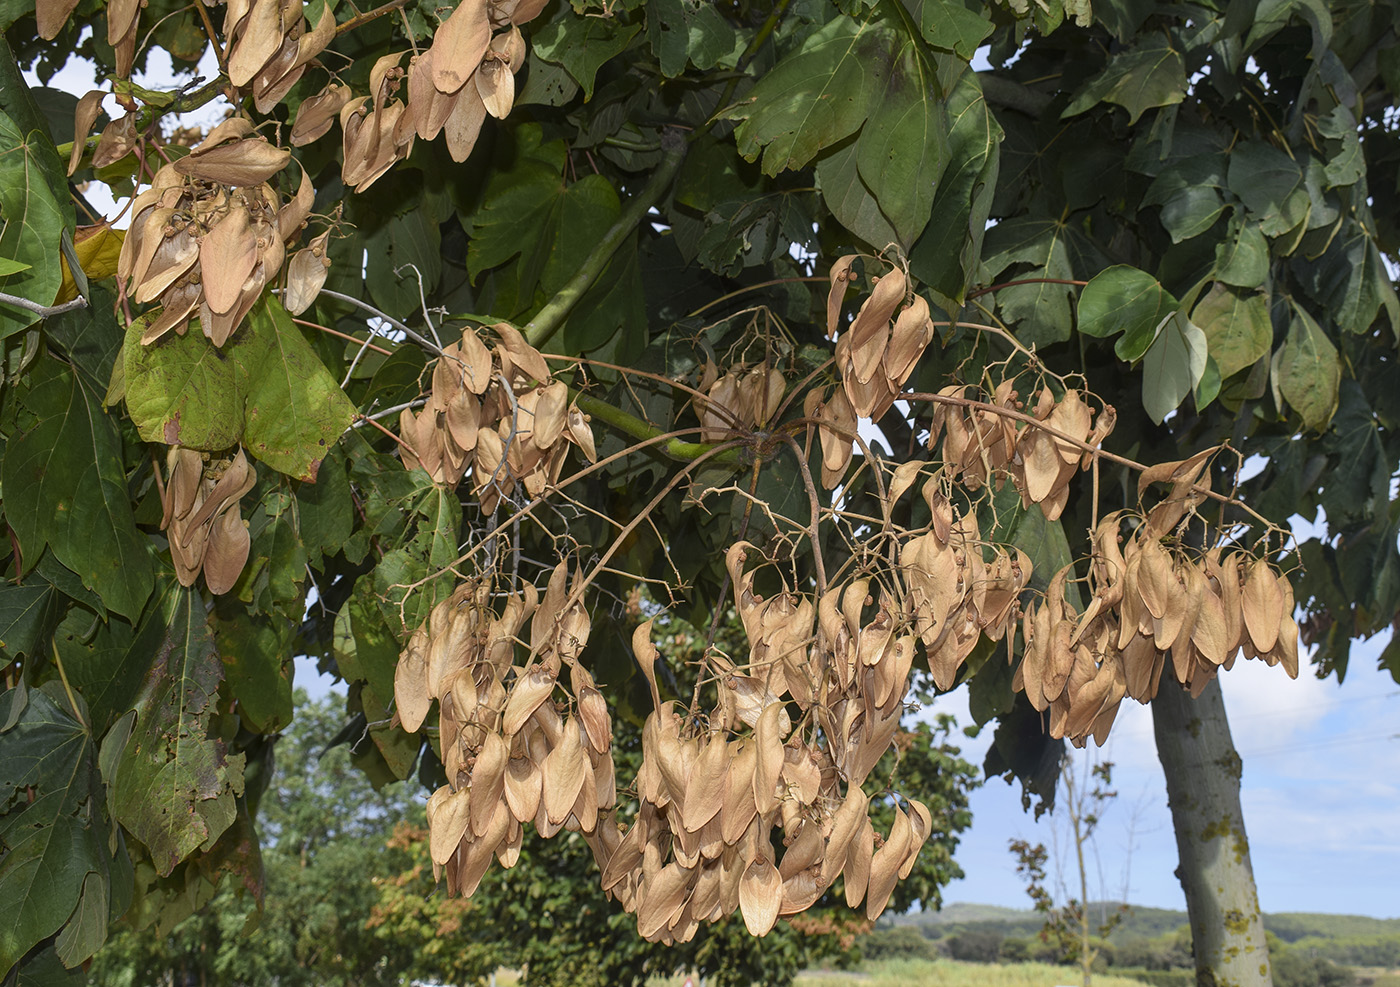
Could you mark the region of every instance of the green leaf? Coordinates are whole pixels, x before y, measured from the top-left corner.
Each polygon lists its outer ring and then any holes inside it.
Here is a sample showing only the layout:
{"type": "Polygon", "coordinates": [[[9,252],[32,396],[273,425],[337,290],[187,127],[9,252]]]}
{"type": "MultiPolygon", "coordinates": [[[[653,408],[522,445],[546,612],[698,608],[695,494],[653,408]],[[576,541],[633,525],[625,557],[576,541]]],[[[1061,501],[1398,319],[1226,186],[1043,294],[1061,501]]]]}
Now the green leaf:
{"type": "Polygon", "coordinates": [[[107,939],[109,907],[109,882],[104,874],[94,871],[88,873],[83,881],[77,907],[55,940],[56,952],[63,964],[70,968],[76,967],[94,955],[107,939]]]}
{"type": "MultiPolygon", "coordinates": [[[[25,134],[10,116],[0,112],[0,260],[24,266],[0,273],[0,291],[46,306],[53,303],[62,281],[59,244],[62,231],[73,227],[73,208],[69,200],[64,172],[51,141],[37,130],[25,134]]],[[[37,314],[0,302],[0,340],[37,323],[37,314]]]]}
{"type": "Polygon", "coordinates": [[[1225,210],[1225,203],[1220,193],[1225,184],[1226,159],[1223,154],[1211,153],[1181,159],[1159,173],[1143,197],[1143,205],[1162,205],[1161,220],[1175,244],[1207,232],[1225,210]]]}
{"type": "MultiPolygon", "coordinates": [[[[1065,223],[1050,219],[1020,217],[997,225],[987,232],[984,253],[988,276],[996,277],[1014,264],[1031,264],[1033,268],[1014,274],[1016,280],[1037,278],[1069,280],[1074,276],[1067,244],[1070,231],[1065,223]]],[[[1042,281],[1000,289],[996,294],[996,303],[1003,319],[1016,327],[1018,337],[1023,343],[1044,346],[1069,339],[1072,329],[1070,302],[1073,286],[1042,281]]]]}
{"type": "Polygon", "coordinates": [[[541,59],[562,65],[584,90],[585,101],[592,99],[596,75],[602,65],[626,49],[634,36],[641,30],[641,24],[624,24],[617,18],[565,16],[549,23],[532,37],[532,48],[541,59]]]}
{"type": "Polygon", "coordinates": [[[525,84],[516,96],[515,105],[528,105],[563,106],[570,102],[579,91],[579,85],[563,66],[544,61],[533,48],[529,54],[527,72],[525,84]]]}
{"type": "Polygon", "coordinates": [[[1126,265],[1115,265],[1096,275],[1082,291],[1078,308],[1078,328],[1085,334],[1101,338],[1123,333],[1114,346],[1120,359],[1130,363],[1137,361],[1153,342],[1164,319],[1177,305],[1177,300],[1146,272],[1126,265]]]}
{"type": "Polygon", "coordinates": [[[198,592],[180,587],[169,595],[164,638],[152,659],[136,705],[138,721],[117,768],[113,803],[116,819],[147,847],[158,874],[167,876],[196,849],[211,847],[236,816],[235,798],[243,792],[244,754],[229,755],[224,740],[209,737],[209,726],[222,669],[198,592]]]}
{"type": "Polygon", "coordinates": [[[30,565],[36,563],[45,544],[51,545],[57,559],[81,577],[84,585],[100,595],[105,606],[135,621],[155,585],[149,541],[136,527],[122,466],[122,445],[119,432],[98,401],[72,374],[52,361],[44,361],[32,375],[32,386],[22,403],[39,420],[9,443],[1,470],[8,519],[30,565]]]}
{"type": "Polygon", "coordinates": [[[216,607],[212,621],[214,637],[223,665],[224,678],[237,701],[239,713],[253,731],[266,734],[275,733],[290,723],[293,713],[292,681],[295,626],[291,620],[277,615],[268,616],[251,614],[240,604],[230,604],[221,599],[216,607]]]}
{"type": "Polygon", "coordinates": [[[134,422],[145,440],[222,452],[240,443],[254,456],[285,475],[314,480],[321,460],[352,421],[355,409],[277,299],[265,296],[220,352],[193,325],[185,337],[170,335],[146,347],[139,342],[146,320],[137,319],[127,333],[124,352],[127,382],[126,402],[134,422]]]}
{"type": "Polygon", "coordinates": [[[44,327],[47,338],[61,348],[80,375],[86,390],[95,395],[105,394],[111,380],[114,363],[121,353],[123,334],[116,320],[114,292],[104,284],[96,283],[91,286],[91,305],[48,318],[44,327]]]}
{"type": "Polygon", "coordinates": [[[872,95],[881,87],[880,71],[889,64],[893,33],[873,18],[861,21],[840,14],[807,39],[799,51],[787,57],[766,73],[740,105],[726,112],[725,118],[742,121],[735,134],[740,152],[751,161],[763,150],[762,171],[773,177],[783,170],[802,168],[821,151],[857,131],[870,115],[872,95]]]}
{"type": "Polygon", "coordinates": [[[31,269],[32,265],[0,256],[0,278],[31,269]]]}
{"type": "Polygon", "coordinates": [[[684,72],[688,61],[703,72],[712,69],[732,55],[737,57],[738,38],[735,31],[709,0],[651,0],[646,7],[649,39],[664,76],[672,79],[684,72]]]}
{"type": "Polygon", "coordinates": [[[45,640],[59,620],[62,604],[61,597],[52,586],[42,581],[30,581],[27,585],[19,586],[8,583],[0,584],[0,649],[9,659],[42,654],[45,640]]]}
{"type": "Polygon", "coordinates": [[[298,529],[310,563],[319,569],[323,555],[330,556],[337,554],[351,535],[354,525],[354,507],[343,455],[337,448],[323,462],[315,482],[304,482],[296,486],[298,529]]]}
{"type": "Polygon", "coordinates": [[[519,301],[513,314],[530,306],[537,287],[548,297],[561,289],[621,213],[619,199],[609,180],[598,174],[589,175],[567,186],[560,173],[549,164],[529,158],[488,186],[481,209],[474,217],[473,235],[467,253],[468,271],[473,278],[518,256],[519,301]]]}
{"type": "Polygon", "coordinates": [[[1226,284],[1243,288],[1253,288],[1261,286],[1268,274],[1269,254],[1268,244],[1256,223],[1231,223],[1232,234],[1216,247],[1215,262],[1215,277],[1226,284]]]}
{"type": "Polygon", "coordinates": [[[1329,188],[1343,187],[1353,185],[1365,175],[1366,165],[1359,138],[1357,121],[1351,110],[1339,104],[1328,114],[1318,120],[1318,129],[1321,135],[1340,144],[1336,151],[1329,156],[1325,166],[1325,173],[1329,188]]]}
{"type": "Polygon", "coordinates": [[[993,23],[954,0],[923,0],[920,13],[920,30],[926,43],[936,48],[954,51],[964,59],[970,61],[983,40],[994,31],[993,23]]]}
{"type": "Polygon", "coordinates": [[[1162,322],[1151,344],[1143,355],[1142,374],[1143,407],[1156,423],[1161,424],[1196,387],[1204,375],[1207,356],[1206,335],[1180,311],[1169,314],[1162,322]]]}
{"type": "Polygon", "coordinates": [[[382,310],[402,317],[421,310],[423,297],[431,297],[441,278],[442,262],[440,226],[422,206],[395,215],[367,237],[366,247],[374,261],[366,266],[365,283],[375,304],[382,310]]]}
{"type": "Polygon", "coordinates": [[[1187,85],[1184,60],[1164,36],[1153,35],[1131,48],[1113,55],[1105,69],[1082,87],[1061,115],[1065,118],[1084,112],[1103,101],[1119,104],[1129,111],[1129,123],[1134,124],[1146,109],[1180,103],[1186,95],[1187,85]]]}
{"type": "Polygon", "coordinates": [[[74,912],[88,874],[104,872],[104,851],[96,831],[87,824],[87,815],[100,800],[101,786],[95,766],[96,753],[87,730],[42,689],[34,689],[18,722],[2,735],[5,753],[0,759],[0,805],[9,809],[0,819],[0,900],[7,904],[0,912],[0,976],[4,975],[33,945],[58,931],[74,912]]]}
{"type": "Polygon", "coordinates": [[[1273,335],[1269,312],[1268,296],[1260,292],[1243,292],[1217,282],[1191,313],[1191,320],[1205,333],[1209,354],[1217,364],[1221,378],[1226,379],[1239,371],[1250,367],[1270,352],[1273,335]]]}
{"type": "Polygon", "coordinates": [[[948,160],[934,197],[929,222],[910,252],[910,271],[939,296],[934,299],[945,311],[954,311],[961,303],[970,280],[980,264],[981,249],[1000,166],[999,145],[1004,134],[986,102],[975,72],[964,72],[950,92],[945,108],[950,122],[948,137],[948,160]]]}
{"type": "Polygon", "coordinates": [[[1306,217],[1310,197],[1303,185],[1303,169],[1286,153],[1258,139],[1240,145],[1231,152],[1227,179],[1229,188],[1257,218],[1262,232],[1269,236],[1279,236],[1289,231],[1306,217]]]}
{"type": "Polygon", "coordinates": [[[857,159],[861,177],[898,233],[900,243],[908,248],[927,225],[936,189],[948,160],[948,119],[939,82],[913,41],[906,40],[895,49],[887,70],[872,91],[872,114],[861,130],[857,145],[857,159]]]}
{"type": "Polygon", "coordinates": [[[1326,427],[1337,407],[1341,368],[1337,350],[1313,318],[1294,302],[1293,315],[1285,343],[1277,358],[1275,370],[1278,390],[1290,406],[1299,413],[1306,428],[1320,432],[1326,427]]]}
{"type": "Polygon", "coordinates": [[[840,224],[878,251],[890,243],[899,242],[899,235],[880,208],[875,197],[859,176],[857,142],[853,141],[822,156],[816,166],[817,182],[827,206],[840,224]]]}

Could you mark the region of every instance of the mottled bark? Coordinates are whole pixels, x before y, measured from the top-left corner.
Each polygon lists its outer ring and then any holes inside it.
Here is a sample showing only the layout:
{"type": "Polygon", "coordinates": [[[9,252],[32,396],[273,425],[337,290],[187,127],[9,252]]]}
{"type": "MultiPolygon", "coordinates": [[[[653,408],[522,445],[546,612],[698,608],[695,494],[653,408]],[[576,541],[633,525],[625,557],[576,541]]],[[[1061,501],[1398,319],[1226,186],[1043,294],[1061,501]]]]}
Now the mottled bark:
{"type": "Polygon", "coordinates": [[[1170,681],[1164,681],[1152,705],[1157,748],[1165,775],[1179,854],[1178,876],[1186,896],[1199,987],[1272,987],[1272,977],[1240,801],[1241,760],[1233,745],[1219,681],[1214,679],[1196,699],[1170,681]]]}

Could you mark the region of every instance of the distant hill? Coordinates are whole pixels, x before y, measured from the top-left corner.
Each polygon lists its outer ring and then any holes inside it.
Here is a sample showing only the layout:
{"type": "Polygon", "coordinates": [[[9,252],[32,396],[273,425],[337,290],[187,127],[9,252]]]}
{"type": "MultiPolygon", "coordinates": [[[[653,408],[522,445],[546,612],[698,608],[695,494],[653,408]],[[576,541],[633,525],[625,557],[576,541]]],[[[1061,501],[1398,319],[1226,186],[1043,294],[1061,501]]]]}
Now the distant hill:
{"type": "MultiPolygon", "coordinates": [[[[1034,910],[968,903],[956,903],[944,907],[941,911],[917,913],[893,917],[893,924],[916,926],[932,938],[942,938],[972,927],[995,930],[1006,936],[1029,936],[1041,929],[1042,919],[1034,910]]],[[[1263,915],[1264,926],[1287,943],[1311,937],[1330,938],[1400,936],[1400,918],[1384,919],[1362,916],[1309,913],[1280,913],[1263,915]]],[[[1189,923],[1186,912],[1131,905],[1129,910],[1111,937],[1115,941],[1140,938],[1151,939],[1171,933],[1189,923]]],[[[1098,923],[1119,908],[1118,902],[1095,902],[1090,904],[1090,916],[1098,923]]]]}

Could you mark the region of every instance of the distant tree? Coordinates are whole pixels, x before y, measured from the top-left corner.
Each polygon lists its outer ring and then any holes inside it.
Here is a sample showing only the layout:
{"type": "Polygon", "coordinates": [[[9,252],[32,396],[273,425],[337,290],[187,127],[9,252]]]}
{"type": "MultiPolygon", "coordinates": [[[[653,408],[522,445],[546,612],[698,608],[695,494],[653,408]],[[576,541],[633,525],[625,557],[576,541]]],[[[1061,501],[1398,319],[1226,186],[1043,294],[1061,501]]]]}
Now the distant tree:
{"type": "Polygon", "coordinates": [[[1077,769],[1073,755],[1065,755],[1060,772],[1061,798],[1057,801],[1068,823],[1068,838],[1073,851],[1072,872],[1077,879],[1079,894],[1058,906],[1046,884],[1046,865],[1048,854],[1043,844],[1031,845],[1023,840],[1010,840],[1010,848],[1017,861],[1017,871],[1027,882],[1027,891],[1044,920],[1041,936],[1042,940],[1055,943],[1064,957],[1079,966],[1083,987],[1090,987],[1097,960],[1106,947],[1106,939],[1121,922],[1128,907],[1125,903],[1097,924],[1092,923],[1089,905],[1089,867],[1087,854],[1093,852],[1092,841],[1105,807],[1118,794],[1112,790],[1112,762],[1086,760],[1087,770],[1077,769]]]}
{"type": "Polygon", "coordinates": [[[860,937],[856,943],[863,959],[873,961],[915,959],[931,960],[938,957],[939,952],[935,944],[914,926],[902,925],[886,928],[877,928],[860,937]]]}
{"type": "Polygon", "coordinates": [[[977,929],[973,928],[961,931],[947,939],[949,953],[954,959],[971,962],[986,963],[993,963],[998,960],[1003,937],[1001,933],[991,930],[977,929]]]}

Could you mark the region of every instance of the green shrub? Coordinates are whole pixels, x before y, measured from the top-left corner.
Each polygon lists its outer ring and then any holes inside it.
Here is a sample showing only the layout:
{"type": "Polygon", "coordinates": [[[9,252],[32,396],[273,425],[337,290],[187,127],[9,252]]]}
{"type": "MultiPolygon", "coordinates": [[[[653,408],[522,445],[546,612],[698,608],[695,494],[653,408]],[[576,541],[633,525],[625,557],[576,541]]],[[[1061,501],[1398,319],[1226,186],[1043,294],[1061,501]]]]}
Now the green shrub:
{"type": "Polygon", "coordinates": [[[992,963],[997,961],[1003,939],[1000,933],[987,930],[968,929],[957,934],[946,940],[949,952],[954,959],[971,962],[992,963]]]}
{"type": "Polygon", "coordinates": [[[1140,981],[1150,987],[1195,987],[1196,981],[1194,970],[1184,970],[1178,969],[1170,970],[1121,967],[1114,967],[1114,975],[1140,981]]]}
{"type": "Polygon", "coordinates": [[[887,928],[878,928],[856,940],[864,960],[873,961],[922,959],[931,960],[939,956],[938,948],[914,926],[904,925],[887,928]]]}

